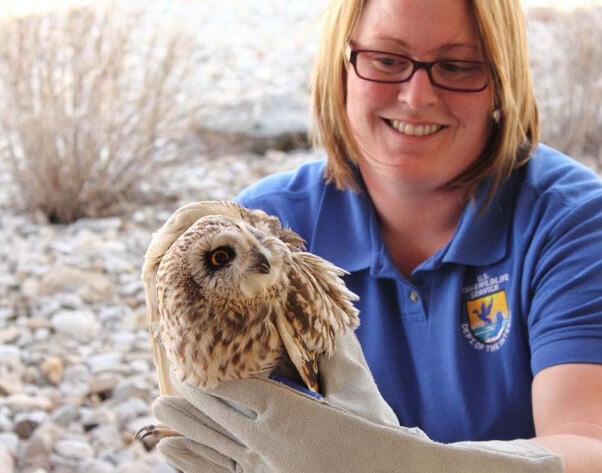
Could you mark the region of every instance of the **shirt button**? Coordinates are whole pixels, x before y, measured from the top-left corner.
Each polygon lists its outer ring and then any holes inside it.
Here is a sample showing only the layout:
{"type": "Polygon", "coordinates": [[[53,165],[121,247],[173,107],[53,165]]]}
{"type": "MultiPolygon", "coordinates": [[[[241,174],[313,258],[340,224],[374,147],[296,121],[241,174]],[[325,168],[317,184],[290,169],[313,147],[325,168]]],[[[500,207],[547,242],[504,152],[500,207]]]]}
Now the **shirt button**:
{"type": "Polygon", "coordinates": [[[411,301],[414,303],[418,302],[420,299],[420,298],[417,292],[413,290],[412,289],[409,296],[411,301]]]}

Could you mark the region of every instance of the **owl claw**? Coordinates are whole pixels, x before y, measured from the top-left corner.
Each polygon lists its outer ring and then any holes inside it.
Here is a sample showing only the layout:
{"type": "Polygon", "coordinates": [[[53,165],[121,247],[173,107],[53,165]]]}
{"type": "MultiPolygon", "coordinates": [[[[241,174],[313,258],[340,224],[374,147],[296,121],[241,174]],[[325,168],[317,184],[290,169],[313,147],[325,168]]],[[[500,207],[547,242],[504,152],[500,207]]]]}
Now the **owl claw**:
{"type": "Polygon", "coordinates": [[[180,434],[164,426],[148,425],[138,430],[134,438],[142,444],[146,451],[150,451],[153,450],[160,440],[167,437],[180,436],[180,434]]]}

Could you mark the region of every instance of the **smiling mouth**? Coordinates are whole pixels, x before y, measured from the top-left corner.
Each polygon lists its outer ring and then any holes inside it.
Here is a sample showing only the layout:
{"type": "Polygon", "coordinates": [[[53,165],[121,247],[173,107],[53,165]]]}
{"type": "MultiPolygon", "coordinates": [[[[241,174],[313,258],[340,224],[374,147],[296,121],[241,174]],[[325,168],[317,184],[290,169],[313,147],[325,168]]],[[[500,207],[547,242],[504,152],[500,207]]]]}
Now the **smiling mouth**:
{"type": "Polygon", "coordinates": [[[432,124],[427,124],[417,125],[399,121],[395,120],[386,120],[389,125],[393,128],[401,133],[410,136],[418,136],[418,137],[431,135],[436,133],[444,127],[440,125],[432,124]]]}

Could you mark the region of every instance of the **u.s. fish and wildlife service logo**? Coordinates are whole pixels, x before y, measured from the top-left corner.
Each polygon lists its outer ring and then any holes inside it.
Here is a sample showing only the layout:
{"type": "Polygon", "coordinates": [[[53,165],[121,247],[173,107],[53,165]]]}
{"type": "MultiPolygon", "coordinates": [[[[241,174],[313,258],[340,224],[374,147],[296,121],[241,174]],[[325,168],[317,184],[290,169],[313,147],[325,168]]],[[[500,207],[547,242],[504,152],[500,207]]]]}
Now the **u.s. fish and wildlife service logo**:
{"type": "Polygon", "coordinates": [[[472,346],[477,350],[495,351],[499,350],[504,343],[511,327],[511,319],[505,291],[501,290],[477,298],[471,299],[466,301],[466,308],[468,323],[463,325],[464,336],[469,339],[472,346]]]}

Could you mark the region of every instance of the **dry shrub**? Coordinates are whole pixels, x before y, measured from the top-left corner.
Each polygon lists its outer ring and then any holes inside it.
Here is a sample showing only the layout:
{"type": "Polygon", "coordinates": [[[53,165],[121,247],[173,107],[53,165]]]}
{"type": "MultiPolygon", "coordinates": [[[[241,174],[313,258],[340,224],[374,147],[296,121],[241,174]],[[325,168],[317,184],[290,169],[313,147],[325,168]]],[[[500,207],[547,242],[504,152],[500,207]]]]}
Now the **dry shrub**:
{"type": "Polygon", "coordinates": [[[542,123],[542,140],[578,159],[582,160],[596,169],[602,172],[602,47],[602,6],[579,8],[567,11],[533,10],[529,12],[530,42],[533,74],[540,107],[542,123]]]}
{"type": "Polygon", "coordinates": [[[27,209],[39,209],[53,222],[70,222],[82,217],[100,216],[118,210],[122,203],[135,197],[143,186],[149,186],[157,170],[178,160],[197,107],[187,96],[192,70],[196,66],[192,60],[193,42],[182,34],[158,24],[142,12],[119,11],[114,6],[103,9],[83,8],[6,20],[0,26],[0,151],[4,164],[8,165],[18,189],[18,197],[27,209]]]}

